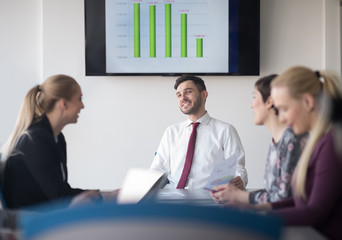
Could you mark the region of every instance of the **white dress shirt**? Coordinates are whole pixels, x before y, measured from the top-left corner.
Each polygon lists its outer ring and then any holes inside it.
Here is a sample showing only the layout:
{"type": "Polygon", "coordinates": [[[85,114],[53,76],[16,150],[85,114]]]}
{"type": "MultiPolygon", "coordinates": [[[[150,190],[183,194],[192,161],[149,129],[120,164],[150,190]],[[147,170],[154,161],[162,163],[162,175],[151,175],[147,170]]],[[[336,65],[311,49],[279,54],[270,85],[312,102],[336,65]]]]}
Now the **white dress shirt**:
{"type": "MultiPolygon", "coordinates": [[[[197,128],[197,135],[193,160],[188,180],[185,188],[200,189],[205,186],[212,171],[215,163],[226,160],[235,153],[237,154],[236,175],[241,177],[245,185],[247,184],[247,173],[245,167],[245,157],[244,150],[237,132],[233,126],[227,123],[211,118],[207,113],[196,122],[201,122],[197,128]]],[[[168,176],[169,184],[164,188],[176,188],[182,173],[185,161],[188,144],[192,129],[192,122],[189,118],[188,120],[169,126],[166,130],[162,138],[151,167],[153,169],[165,172],[168,176]]]]}

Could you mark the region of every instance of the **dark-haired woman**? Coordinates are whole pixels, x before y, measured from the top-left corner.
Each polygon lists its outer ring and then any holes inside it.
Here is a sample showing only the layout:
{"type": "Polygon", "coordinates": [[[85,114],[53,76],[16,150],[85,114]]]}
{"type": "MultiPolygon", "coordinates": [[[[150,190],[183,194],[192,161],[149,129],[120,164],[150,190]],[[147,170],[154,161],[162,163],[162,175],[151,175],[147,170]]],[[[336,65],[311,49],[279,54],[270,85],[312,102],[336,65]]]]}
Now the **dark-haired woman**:
{"type": "Polygon", "coordinates": [[[277,114],[277,110],[274,108],[272,98],[270,97],[271,89],[271,82],[278,75],[269,75],[258,80],[255,84],[255,88],[253,94],[253,100],[251,105],[254,115],[254,124],[259,125],[265,125],[270,132],[272,137],[272,141],[270,145],[266,164],[264,180],[265,185],[263,189],[251,192],[240,190],[230,184],[227,184],[215,187],[215,192],[211,193],[213,198],[217,201],[230,204],[234,203],[245,204],[259,204],[279,201],[291,197],[291,178],[296,165],[307,138],[307,134],[296,136],[291,129],[286,124],[279,121],[277,114]]]}

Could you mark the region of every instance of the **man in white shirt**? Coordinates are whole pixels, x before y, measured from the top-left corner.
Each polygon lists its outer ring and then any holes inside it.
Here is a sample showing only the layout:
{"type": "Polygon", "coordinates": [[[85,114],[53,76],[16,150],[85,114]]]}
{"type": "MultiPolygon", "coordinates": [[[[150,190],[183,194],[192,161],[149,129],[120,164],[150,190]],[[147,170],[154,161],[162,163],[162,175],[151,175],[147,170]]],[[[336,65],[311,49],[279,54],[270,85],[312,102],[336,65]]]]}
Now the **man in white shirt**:
{"type": "Polygon", "coordinates": [[[153,169],[163,171],[167,174],[169,182],[165,188],[176,188],[183,172],[189,140],[193,127],[191,123],[198,122],[200,123],[197,128],[197,135],[191,168],[186,184],[184,188],[197,189],[203,188],[206,184],[215,164],[221,161],[232,160],[228,158],[234,154],[236,155],[236,177],[230,183],[243,190],[247,183],[247,173],[245,167],[245,157],[244,150],[237,132],[233,126],[210,117],[205,108],[205,104],[208,94],[204,82],[201,78],[191,75],[183,75],[177,79],[175,84],[176,94],[180,110],[189,116],[188,120],[169,126],[166,130],[162,138],[151,167],[153,169]]]}

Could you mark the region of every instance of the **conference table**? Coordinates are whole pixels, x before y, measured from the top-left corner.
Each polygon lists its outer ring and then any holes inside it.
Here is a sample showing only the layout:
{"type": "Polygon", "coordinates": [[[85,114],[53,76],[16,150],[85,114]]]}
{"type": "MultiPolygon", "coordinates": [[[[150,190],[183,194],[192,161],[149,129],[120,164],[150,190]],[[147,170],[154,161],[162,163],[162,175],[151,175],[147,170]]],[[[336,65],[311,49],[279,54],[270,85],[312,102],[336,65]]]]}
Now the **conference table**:
{"type": "MultiPolygon", "coordinates": [[[[200,189],[160,189],[156,194],[155,200],[157,203],[172,204],[187,204],[200,206],[219,207],[223,207],[223,205],[215,202],[211,197],[209,191],[200,189]]],[[[304,240],[308,239],[313,240],[322,240],[327,239],[313,228],[308,226],[303,227],[287,226],[282,228],[281,239],[284,240],[304,240]]]]}

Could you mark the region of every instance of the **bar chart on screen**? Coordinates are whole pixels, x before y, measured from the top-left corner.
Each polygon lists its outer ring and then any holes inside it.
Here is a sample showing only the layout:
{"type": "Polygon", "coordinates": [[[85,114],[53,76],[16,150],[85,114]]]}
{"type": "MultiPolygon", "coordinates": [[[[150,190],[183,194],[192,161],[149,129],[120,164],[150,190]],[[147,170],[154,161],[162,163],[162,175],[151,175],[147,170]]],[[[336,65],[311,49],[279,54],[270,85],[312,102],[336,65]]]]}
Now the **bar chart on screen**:
{"type": "MultiPolygon", "coordinates": [[[[188,57],[188,47],[192,53],[192,57],[203,57],[203,40],[208,34],[207,14],[208,3],[198,3],[194,4],[186,3],[168,3],[158,4],[155,2],[145,4],[139,3],[134,3],[134,23],[133,27],[134,31],[134,57],[142,57],[141,52],[141,43],[149,49],[149,57],[157,57],[157,45],[158,47],[158,56],[163,57],[188,57]],[[156,12],[157,8],[161,10],[157,18],[156,12]],[[188,24],[188,14],[192,23],[188,24]],[[141,19],[148,21],[148,24],[139,20],[141,19]],[[172,17],[172,9],[175,13],[172,17]],[[174,24],[171,23],[174,16],[174,20],[174,24]],[[144,15],[140,14],[144,11],[144,15]]],[[[144,56],[148,56],[147,51],[144,56]]]]}
{"type": "Polygon", "coordinates": [[[106,0],[106,50],[107,70],[113,69],[117,70],[120,69],[124,70],[132,64],[141,71],[147,71],[149,67],[148,62],[152,65],[167,69],[172,71],[172,65],[174,65],[174,71],[178,71],[185,63],[188,71],[195,71],[209,64],[215,65],[220,61],[225,67],[228,66],[228,33],[229,29],[228,20],[228,5],[226,0],[217,5],[216,1],[208,0],[160,0],[156,1],[146,0],[106,0]],[[226,61],[222,63],[222,54],[227,54],[226,61]],[[143,63],[143,68],[139,69],[139,63],[143,63]],[[216,57],[219,53],[220,57],[216,57]]]}

